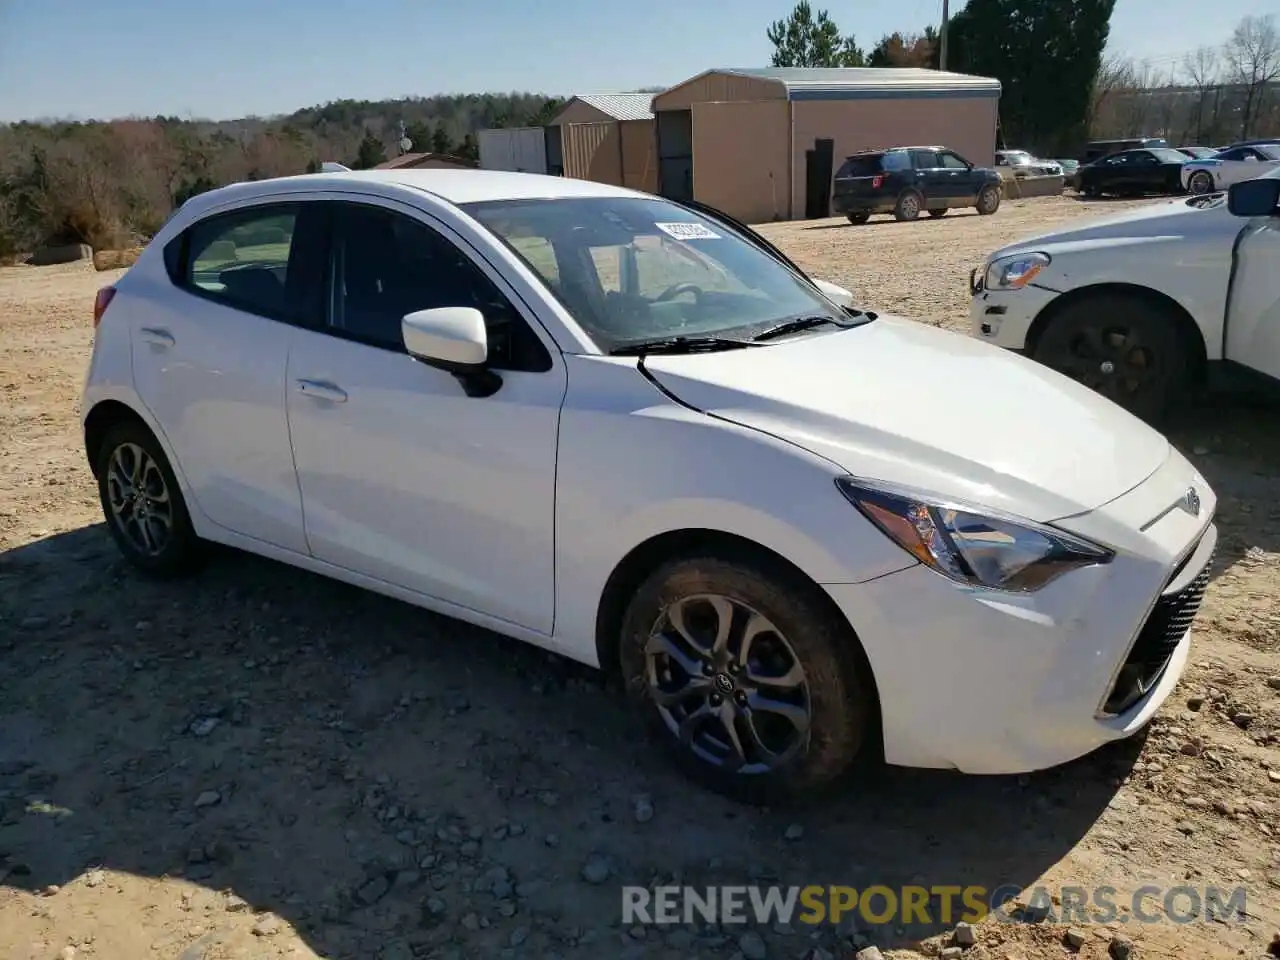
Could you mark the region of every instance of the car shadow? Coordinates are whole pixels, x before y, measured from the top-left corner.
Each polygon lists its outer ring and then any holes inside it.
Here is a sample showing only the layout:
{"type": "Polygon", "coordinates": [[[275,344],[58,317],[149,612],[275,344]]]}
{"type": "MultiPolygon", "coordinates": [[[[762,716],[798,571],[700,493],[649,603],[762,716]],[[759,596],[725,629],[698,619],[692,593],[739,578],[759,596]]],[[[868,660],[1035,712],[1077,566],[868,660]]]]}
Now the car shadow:
{"type": "Polygon", "coordinates": [[[872,219],[863,224],[852,224],[845,217],[835,218],[830,222],[825,220],[800,229],[806,230],[824,230],[829,229],[879,227],[894,225],[906,227],[913,224],[940,223],[959,217],[980,216],[976,210],[968,208],[964,209],[957,208],[949,210],[948,214],[942,217],[930,217],[924,212],[914,221],[898,221],[890,214],[877,215],[872,219]]]}
{"type": "MultiPolygon", "coordinates": [[[[261,558],[219,550],[199,577],[174,583],[142,579],[120,560],[102,525],[59,534],[0,555],[0,883],[31,891],[90,883],[99,868],[187,880],[287,920],[317,954],[370,958],[392,942],[417,955],[465,943],[470,955],[496,955],[524,931],[527,949],[570,956],[628,955],[657,941],[685,952],[717,949],[743,931],[696,926],[628,934],[620,924],[620,886],[662,880],[697,886],[735,884],[1025,887],[1066,855],[1103,813],[1141,745],[1129,740],[1064,767],[1029,777],[975,777],[887,768],[857,776],[833,798],[794,811],[745,807],[705,792],[674,772],[642,738],[615,692],[591,670],[482,630],[261,558]]],[[[945,927],[936,911],[927,923],[885,924],[862,932],[883,947],[912,943],[945,927]]],[[[812,933],[764,927],[761,936],[790,956],[812,933]]],[[[820,935],[839,953],[834,928],[820,935]]]]}

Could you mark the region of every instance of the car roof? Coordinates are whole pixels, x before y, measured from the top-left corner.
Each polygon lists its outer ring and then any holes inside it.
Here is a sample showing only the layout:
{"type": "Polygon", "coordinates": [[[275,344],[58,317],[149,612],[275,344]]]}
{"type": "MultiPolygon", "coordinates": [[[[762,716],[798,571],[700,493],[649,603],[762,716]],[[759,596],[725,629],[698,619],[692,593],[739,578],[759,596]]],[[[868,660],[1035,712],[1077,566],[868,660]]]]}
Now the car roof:
{"type": "Polygon", "coordinates": [[[450,203],[461,204],[484,201],[603,197],[645,197],[649,195],[611,185],[573,178],[503,171],[468,169],[389,169],[381,170],[327,172],[236,183],[198,195],[183,205],[193,213],[230,203],[248,202],[262,196],[375,186],[409,188],[433,195],[450,203]]]}

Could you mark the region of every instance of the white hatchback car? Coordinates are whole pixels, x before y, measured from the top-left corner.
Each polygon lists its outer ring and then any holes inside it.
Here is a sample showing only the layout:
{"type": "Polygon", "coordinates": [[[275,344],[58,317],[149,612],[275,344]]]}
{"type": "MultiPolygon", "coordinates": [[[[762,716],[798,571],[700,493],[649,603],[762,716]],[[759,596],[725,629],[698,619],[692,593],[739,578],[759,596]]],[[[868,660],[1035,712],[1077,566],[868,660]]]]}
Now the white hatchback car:
{"type": "Polygon", "coordinates": [[[863,752],[905,765],[994,773],[1051,767],[1142,727],[1178,681],[1215,543],[1213,491],[1159,433],[1074,382],[1036,364],[954,333],[853,309],[846,291],[810,279],[750,228],[701,207],[575,179],[480,171],[337,172],[236,185],[189,200],[95,307],[96,337],[84,398],[84,440],[113,538],[141,569],[165,576],[192,569],[202,541],[218,541],[453,615],[618,674],[634,702],[685,765],[725,792],[765,797],[802,794],[836,779],[863,752]],[[964,416],[960,383],[1015,400],[996,422],[964,416]]]}

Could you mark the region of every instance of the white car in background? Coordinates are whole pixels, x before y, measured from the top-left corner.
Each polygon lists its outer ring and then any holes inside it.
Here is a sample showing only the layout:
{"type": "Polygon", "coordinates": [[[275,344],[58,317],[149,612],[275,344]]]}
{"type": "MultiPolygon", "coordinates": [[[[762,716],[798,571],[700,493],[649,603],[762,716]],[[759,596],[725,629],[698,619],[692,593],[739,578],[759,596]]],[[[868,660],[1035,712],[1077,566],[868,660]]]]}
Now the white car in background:
{"type": "Polygon", "coordinates": [[[1029,361],[935,327],[853,309],[849,292],[810,279],[757,233],[711,210],[583,180],[489,171],[332,172],[234,185],[190,199],[95,306],[96,337],[83,400],[85,446],[110,532],[126,559],[155,576],[192,571],[205,541],[221,542],[472,622],[608,671],[682,764],[725,792],[790,797],[835,782],[861,753],[904,765],[998,774],[1053,766],[1141,729],[1179,681],[1216,540],[1214,491],[1161,434],[1081,386],[1029,361]],[[1014,403],[998,418],[956,418],[957,384],[974,381],[1014,403]]]}
{"type": "Polygon", "coordinates": [[[1199,195],[1227,189],[1231,184],[1264,176],[1272,170],[1280,168],[1280,144],[1258,144],[1231,147],[1209,158],[1188,160],[1182,169],[1182,185],[1189,193],[1199,195]]]}
{"type": "Polygon", "coordinates": [[[997,150],[995,154],[995,167],[1008,169],[1015,177],[1030,176],[1055,176],[1064,175],[1063,167],[1058,161],[1035,158],[1030,152],[1019,150],[997,150]]]}
{"type": "Polygon", "coordinates": [[[972,332],[978,339],[1020,352],[1083,383],[1144,418],[1156,420],[1213,371],[1242,374],[1270,385],[1280,378],[1280,168],[1264,177],[1231,185],[1230,192],[1157,203],[1114,217],[1083,222],[1060,231],[1024,239],[996,251],[970,276],[972,332]]]}

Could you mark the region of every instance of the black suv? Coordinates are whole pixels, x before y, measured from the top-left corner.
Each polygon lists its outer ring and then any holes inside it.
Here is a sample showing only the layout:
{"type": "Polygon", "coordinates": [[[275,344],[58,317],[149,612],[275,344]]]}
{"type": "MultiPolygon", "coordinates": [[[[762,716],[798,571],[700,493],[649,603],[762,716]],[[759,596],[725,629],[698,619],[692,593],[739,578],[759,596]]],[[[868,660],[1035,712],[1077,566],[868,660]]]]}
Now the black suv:
{"type": "Polygon", "coordinates": [[[875,213],[893,213],[897,220],[915,220],[924,209],[933,217],[942,217],[952,208],[973,206],[983,215],[994,214],[999,207],[1002,194],[1001,178],[994,169],[976,167],[955,152],[940,146],[902,147],[858,153],[847,158],[836,174],[833,195],[833,206],[837,213],[846,215],[852,224],[863,224],[875,213]]]}

